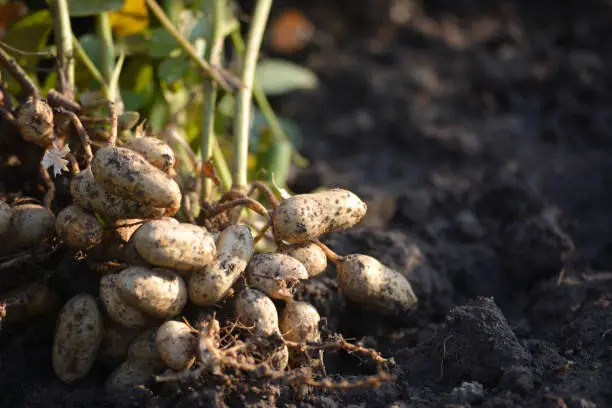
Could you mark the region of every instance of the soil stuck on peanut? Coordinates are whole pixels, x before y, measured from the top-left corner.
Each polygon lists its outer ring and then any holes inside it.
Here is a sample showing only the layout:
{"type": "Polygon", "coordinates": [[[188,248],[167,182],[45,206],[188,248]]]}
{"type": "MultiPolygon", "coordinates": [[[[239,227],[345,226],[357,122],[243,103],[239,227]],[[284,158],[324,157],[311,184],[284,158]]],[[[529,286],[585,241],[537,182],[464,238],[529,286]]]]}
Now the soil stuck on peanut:
{"type": "MultiPolygon", "coordinates": [[[[286,388],[272,387],[226,401],[230,406],[300,406],[307,407],[374,406],[584,407],[611,406],[612,274],[612,103],[609,96],[612,79],[610,44],[612,8],[602,1],[427,1],[423,16],[411,8],[416,2],[406,0],[294,1],[277,2],[275,13],[292,4],[302,9],[317,27],[315,43],[291,57],[317,71],[322,83],[316,92],[295,94],[274,101],[280,113],[293,118],[302,126],[305,142],[301,152],[312,161],[311,169],[296,171],[290,187],[303,194],[320,185],[346,187],[366,200],[369,212],[359,228],[329,235],[323,241],[339,253],[363,253],[407,274],[419,299],[419,308],[401,321],[386,319],[356,306],[339,294],[331,262],[327,271],[301,284],[297,297],[316,306],[328,331],[337,331],[395,359],[395,381],[376,390],[312,391],[300,401],[286,388]]],[[[83,381],[73,386],[63,385],[52,371],[51,352],[56,311],[22,324],[4,323],[0,335],[0,407],[111,407],[101,385],[115,365],[100,361],[83,381]]],[[[90,279],[92,273],[64,250],[35,265],[26,263],[11,278],[27,283],[42,272],[52,272],[51,283],[65,299],[83,290],[97,295],[97,279],[90,279]]],[[[219,397],[212,388],[166,384],[123,399],[123,406],[171,407],[214,406],[219,397]]],[[[373,367],[348,354],[329,352],[324,359],[328,373],[349,378],[372,373],[373,367]]],[[[31,185],[34,174],[17,174],[9,167],[0,170],[0,191],[31,185]]],[[[60,179],[57,201],[67,188],[60,179]]],[[[10,283],[0,279],[0,292],[10,283]]]]}

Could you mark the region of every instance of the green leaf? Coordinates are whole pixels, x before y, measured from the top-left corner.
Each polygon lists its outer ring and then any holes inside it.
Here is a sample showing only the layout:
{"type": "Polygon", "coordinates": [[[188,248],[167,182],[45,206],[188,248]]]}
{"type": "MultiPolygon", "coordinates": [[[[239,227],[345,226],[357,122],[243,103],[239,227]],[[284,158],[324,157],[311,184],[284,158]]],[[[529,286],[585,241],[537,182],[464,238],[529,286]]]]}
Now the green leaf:
{"type": "Polygon", "coordinates": [[[79,42],[84,50],[96,67],[100,67],[101,63],[101,59],[100,44],[99,40],[97,36],[93,34],[85,34],[79,38],[79,42]]]}
{"type": "Polygon", "coordinates": [[[151,31],[151,37],[149,43],[148,53],[150,57],[157,58],[163,58],[171,56],[175,51],[180,49],[179,45],[176,41],[165,29],[161,28],[157,28],[152,30],[151,31]]]}
{"type": "Polygon", "coordinates": [[[306,68],[286,60],[274,59],[269,59],[259,63],[256,69],[255,80],[265,93],[272,96],[283,94],[296,90],[304,90],[313,89],[318,86],[318,79],[314,73],[306,68]]]}
{"type": "Polygon", "coordinates": [[[150,102],[155,92],[154,69],[145,56],[140,58],[135,58],[129,61],[123,70],[120,80],[121,93],[125,106],[126,110],[136,111],[142,108],[150,102]]]}
{"type": "Polygon", "coordinates": [[[130,35],[131,36],[120,37],[116,39],[115,48],[116,51],[119,52],[123,51],[127,56],[138,55],[145,55],[148,53],[150,45],[150,40],[147,35],[141,33],[130,35]]]}
{"type": "Polygon", "coordinates": [[[190,33],[189,34],[188,39],[191,43],[198,38],[208,38],[210,29],[210,24],[204,19],[198,19],[195,23],[190,33]]]}
{"type": "MultiPolygon", "coordinates": [[[[47,10],[40,10],[29,15],[12,25],[2,40],[9,45],[22,51],[29,52],[40,52],[45,48],[49,35],[52,29],[53,23],[51,13],[47,10]]],[[[10,51],[8,52],[16,58],[17,62],[23,66],[35,66],[40,57],[33,55],[17,55],[10,51]]]]}
{"type": "Polygon", "coordinates": [[[281,188],[286,187],[286,183],[291,165],[292,147],[291,143],[285,142],[281,143],[274,143],[269,146],[268,149],[257,155],[257,166],[260,172],[264,172],[266,180],[270,181],[273,175],[276,185],[281,188]]]}
{"type": "Polygon", "coordinates": [[[71,17],[80,17],[91,16],[106,12],[118,10],[122,8],[124,4],[124,0],[68,0],[68,4],[69,12],[71,17]]]}
{"type": "Polygon", "coordinates": [[[189,61],[187,57],[184,56],[180,57],[167,59],[163,61],[159,64],[158,71],[158,77],[162,80],[168,83],[172,83],[178,81],[189,73],[189,61]]]}
{"type": "Polygon", "coordinates": [[[152,107],[150,111],[149,118],[148,120],[152,130],[157,133],[161,132],[166,121],[168,116],[167,104],[162,94],[158,94],[152,107]]]}

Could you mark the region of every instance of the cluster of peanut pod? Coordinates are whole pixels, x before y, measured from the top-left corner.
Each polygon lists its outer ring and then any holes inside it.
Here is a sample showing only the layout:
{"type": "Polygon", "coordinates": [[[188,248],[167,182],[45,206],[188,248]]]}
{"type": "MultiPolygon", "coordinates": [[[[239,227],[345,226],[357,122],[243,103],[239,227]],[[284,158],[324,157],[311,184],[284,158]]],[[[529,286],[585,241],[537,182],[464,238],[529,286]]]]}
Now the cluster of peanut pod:
{"type": "MultiPolygon", "coordinates": [[[[417,299],[407,279],[370,256],[356,254],[338,256],[318,241],[319,236],[353,227],[362,219],[367,210],[366,203],[348,190],[334,189],[288,197],[268,212],[277,249],[273,252],[256,252],[252,227],[240,224],[229,225],[220,231],[209,231],[205,227],[173,219],[181,205],[181,191],[174,177],[175,154],[168,145],[155,137],[146,136],[132,139],[122,145],[102,147],[95,152],[91,165],[72,178],[70,187],[73,203],[54,216],[48,210],[35,206],[11,208],[0,201],[0,234],[16,229],[22,233],[33,230],[22,226],[29,220],[45,226],[45,235],[55,226],[55,235],[68,246],[89,256],[117,260],[123,267],[104,273],[100,279],[99,299],[85,293],[77,295],[64,304],[58,318],[52,353],[54,371],[63,382],[71,383],[87,375],[102,352],[124,360],[106,380],[107,391],[113,393],[132,388],[158,375],[187,370],[202,353],[194,328],[180,319],[187,303],[203,308],[231,302],[237,320],[254,337],[276,336],[287,343],[311,343],[320,341],[320,317],[313,305],[292,299],[296,288],[300,282],[318,275],[326,270],[329,258],[336,266],[339,287],[346,297],[382,314],[405,313],[416,305],[417,299]],[[284,304],[279,313],[276,306],[284,304]]],[[[291,354],[285,344],[274,352],[274,370],[283,371],[290,363],[291,354]]],[[[23,249],[43,239],[39,236],[27,241],[26,237],[17,239],[23,249]]]]}

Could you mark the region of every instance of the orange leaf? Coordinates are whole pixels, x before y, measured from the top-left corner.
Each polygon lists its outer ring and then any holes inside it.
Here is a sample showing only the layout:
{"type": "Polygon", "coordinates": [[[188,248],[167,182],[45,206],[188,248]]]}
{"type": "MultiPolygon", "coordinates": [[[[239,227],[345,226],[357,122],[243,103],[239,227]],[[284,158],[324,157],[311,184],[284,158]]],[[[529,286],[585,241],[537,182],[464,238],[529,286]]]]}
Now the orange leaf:
{"type": "Polygon", "coordinates": [[[313,24],[303,13],[296,9],[285,9],[279,16],[274,19],[271,25],[271,29],[269,35],[270,45],[276,52],[291,53],[302,50],[308,43],[314,34],[315,28],[313,24]]]}
{"type": "Polygon", "coordinates": [[[0,39],[4,37],[7,29],[11,24],[11,23],[27,14],[28,10],[27,6],[22,2],[15,2],[11,3],[0,5],[0,39]]]}

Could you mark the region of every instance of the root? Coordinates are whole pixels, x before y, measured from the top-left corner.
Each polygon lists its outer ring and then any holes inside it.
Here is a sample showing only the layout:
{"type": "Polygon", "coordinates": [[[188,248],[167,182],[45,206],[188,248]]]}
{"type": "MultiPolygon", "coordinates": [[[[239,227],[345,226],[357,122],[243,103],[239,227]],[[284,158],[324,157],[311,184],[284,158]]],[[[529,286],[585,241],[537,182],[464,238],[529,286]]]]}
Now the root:
{"type": "Polygon", "coordinates": [[[312,241],[321,248],[324,252],[327,258],[337,266],[335,267],[339,267],[343,257],[339,255],[332,250],[326,245],[321,242],[317,239],[317,240],[312,241]]]}
{"type": "Polygon", "coordinates": [[[73,175],[75,175],[79,173],[80,172],[80,168],[78,163],[76,159],[72,153],[68,153],[65,157],[70,163],[70,170],[73,175]]]}
{"type": "Polygon", "coordinates": [[[75,128],[79,136],[84,149],[88,167],[90,165],[93,158],[93,155],[91,147],[91,142],[80,120],[77,115],[73,112],[64,108],[60,107],[58,108],[54,108],[55,111],[61,114],[68,116],[75,128]]]}
{"type": "Polygon", "coordinates": [[[280,205],[278,200],[268,185],[260,181],[255,181],[251,183],[251,188],[247,195],[249,196],[255,191],[253,190],[258,190],[262,194],[263,194],[273,207],[276,208],[280,205]]]}
{"type": "Polygon", "coordinates": [[[206,218],[211,218],[222,213],[227,211],[233,208],[241,206],[247,206],[251,210],[261,215],[266,217],[270,217],[269,213],[262,204],[255,200],[247,197],[243,197],[217,205],[210,210],[206,213],[206,218]]]}
{"type": "Polygon", "coordinates": [[[41,165],[40,168],[40,174],[47,190],[43,201],[43,205],[48,209],[51,210],[51,206],[54,199],[55,191],[56,190],[55,185],[52,180],[47,169],[41,165]]]}
{"type": "Polygon", "coordinates": [[[222,338],[219,323],[214,316],[198,331],[197,364],[196,368],[188,368],[180,372],[155,377],[157,382],[180,381],[195,381],[204,376],[211,375],[220,379],[228,386],[236,390],[254,388],[253,380],[286,384],[296,387],[305,385],[317,388],[334,389],[377,388],[384,382],[393,380],[393,376],[382,368],[388,362],[379,353],[361,346],[349,343],[340,336],[334,338],[327,342],[315,345],[287,342],[277,335],[273,335],[268,338],[249,337],[247,341],[242,341],[231,335],[236,327],[236,321],[222,338]],[[377,363],[378,370],[376,374],[350,381],[343,379],[336,381],[326,376],[320,379],[314,379],[311,368],[307,367],[291,371],[280,370],[273,367],[273,361],[276,352],[285,346],[318,350],[320,352],[326,349],[342,349],[351,353],[358,352],[368,356],[377,363]],[[245,377],[252,379],[245,383],[245,377]]]}
{"type": "Polygon", "coordinates": [[[108,146],[111,147],[115,146],[118,134],[118,115],[116,107],[114,101],[108,101],[108,106],[110,118],[110,136],[108,142],[108,146]]]}
{"type": "Polygon", "coordinates": [[[265,226],[261,228],[257,235],[254,239],[254,245],[258,245],[257,244],[265,235],[268,229],[272,226],[272,222],[270,221],[268,221],[265,226]]]}
{"type": "Polygon", "coordinates": [[[68,98],[56,90],[54,89],[50,89],[47,95],[47,102],[51,107],[56,108],[62,108],[73,112],[74,113],[79,113],[82,108],[78,103],[69,98],[68,98]]]}
{"type": "Polygon", "coordinates": [[[30,250],[18,253],[13,255],[7,259],[0,259],[0,274],[6,271],[15,270],[19,268],[29,262],[36,263],[41,263],[51,258],[52,255],[55,254],[56,250],[50,250],[47,248],[43,249],[34,251],[30,250]]]}
{"type": "Polygon", "coordinates": [[[285,340],[285,344],[289,347],[301,349],[301,351],[312,350],[346,350],[349,354],[358,353],[365,355],[370,359],[379,365],[389,364],[389,360],[384,358],[375,350],[351,343],[347,341],[340,335],[336,335],[328,341],[318,344],[309,344],[293,342],[285,340]]]}

